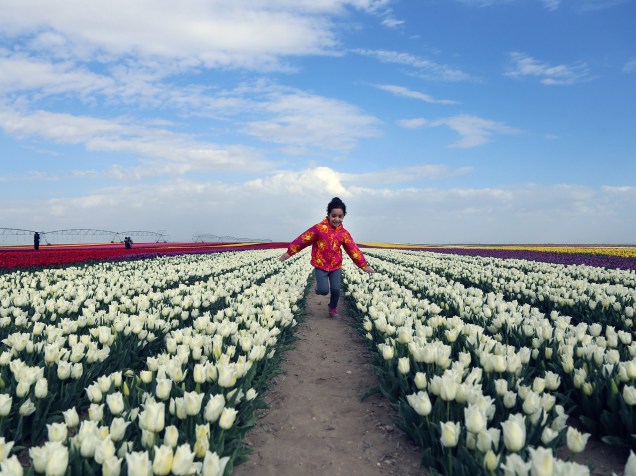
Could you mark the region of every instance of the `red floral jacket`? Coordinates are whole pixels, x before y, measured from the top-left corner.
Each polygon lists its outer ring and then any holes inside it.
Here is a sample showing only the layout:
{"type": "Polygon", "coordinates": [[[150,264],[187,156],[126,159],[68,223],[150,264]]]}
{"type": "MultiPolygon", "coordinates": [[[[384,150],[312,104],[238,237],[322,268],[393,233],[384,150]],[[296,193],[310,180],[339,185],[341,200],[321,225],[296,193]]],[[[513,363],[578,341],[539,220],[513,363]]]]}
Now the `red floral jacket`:
{"type": "Polygon", "coordinates": [[[297,253],[312,243],[311,262],[312,266],[327,271],[333,271],[342,267],[342,256],[341,245],[353,261],[358,267],[363,268],[367,265],[367,261],[347,230],[342,226],[335,228],[330,224],[327,217],[319,223],[313,226],[296,238],[289,246],[287,252],[290,256],[297,253]]]}

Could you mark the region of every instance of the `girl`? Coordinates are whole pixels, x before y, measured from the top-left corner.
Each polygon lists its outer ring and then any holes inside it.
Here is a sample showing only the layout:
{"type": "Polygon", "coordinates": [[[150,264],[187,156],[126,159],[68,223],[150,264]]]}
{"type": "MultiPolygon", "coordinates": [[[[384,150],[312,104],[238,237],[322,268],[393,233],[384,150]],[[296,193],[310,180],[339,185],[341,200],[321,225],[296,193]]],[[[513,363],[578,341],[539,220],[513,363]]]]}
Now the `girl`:
{"type": "Polygon", "coordinates": [[[289,246],[287,252],[279,257],[283,262],[312,243],[311,263],[314,267],[317,284],[316,294],[327,295],[331,291],[329,306],[329,317],[338,317],[336,309],[340,294],[342,256],[341,245],[355,264],[367,273],[375,272],[367,263],[365,258],[347,230],[341,225],[346,214],[346,205],[337,196],[327,205],[327,217],[317,224],[313,226],[296,238],[289,246]]]}

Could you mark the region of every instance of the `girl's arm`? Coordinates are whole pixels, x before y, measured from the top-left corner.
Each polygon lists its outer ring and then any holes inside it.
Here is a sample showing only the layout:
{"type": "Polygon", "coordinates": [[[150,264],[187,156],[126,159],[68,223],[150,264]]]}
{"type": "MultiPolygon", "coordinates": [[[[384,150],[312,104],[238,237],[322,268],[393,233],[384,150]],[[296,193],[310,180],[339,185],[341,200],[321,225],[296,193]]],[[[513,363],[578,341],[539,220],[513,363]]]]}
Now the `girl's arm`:
{"type": "Polygon", "coordinates": [[[318,230],[317,225],[314,225],[296,238],[291,242],[286,252],[278,258],[282,261],[284,261],[316,241],[318,238],[318,230]]]}
{"type": "Polygon", "coordinates": [[[375,273],[372,267],[369,266],[363,254],[357,245],[352,238],[348,231],[343,235],[342,243],[343,247],[354,263],[360,268],[364,271],[368,273],[375,273]]]}

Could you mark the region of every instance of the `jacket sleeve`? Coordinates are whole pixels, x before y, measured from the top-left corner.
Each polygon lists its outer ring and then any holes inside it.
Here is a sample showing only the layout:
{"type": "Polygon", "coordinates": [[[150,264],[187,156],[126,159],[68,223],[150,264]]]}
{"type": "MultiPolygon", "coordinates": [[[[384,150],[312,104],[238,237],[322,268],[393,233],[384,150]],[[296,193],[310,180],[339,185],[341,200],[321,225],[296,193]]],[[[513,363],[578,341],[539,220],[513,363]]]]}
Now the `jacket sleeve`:
{"type": "Polygon", "coordinates": [[[359,268],[365,268],[368,264],[364,256],[357,245],[352,238],[348,231],[343,234],[342,245],[346,252],[352,260],[359,268]]]}
{"type": "Polygon", "coordinates": [[[287,253],[291,256],[299,252],[306,247],[314,243],[318,238],[318,229],[316,224],[300,235],[290,243],[288,248],[287,253]]]}

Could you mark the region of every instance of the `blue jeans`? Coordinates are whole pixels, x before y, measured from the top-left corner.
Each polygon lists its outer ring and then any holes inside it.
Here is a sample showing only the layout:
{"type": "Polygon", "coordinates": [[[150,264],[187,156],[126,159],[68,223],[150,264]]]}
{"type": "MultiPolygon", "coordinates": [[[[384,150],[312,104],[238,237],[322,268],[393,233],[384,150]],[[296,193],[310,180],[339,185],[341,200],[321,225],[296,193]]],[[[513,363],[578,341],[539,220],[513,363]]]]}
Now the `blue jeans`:
{"type": "Polygon", "coordinates": [[[329,272],[315,267],[315,275],[317,283],[316,289],[316,293],[322,295],[326,295],[331,292],[330,300],[328,305],[329,309],[336,309],[340,295],[341,281],[341,269],[334,270],[329,272]]]}

